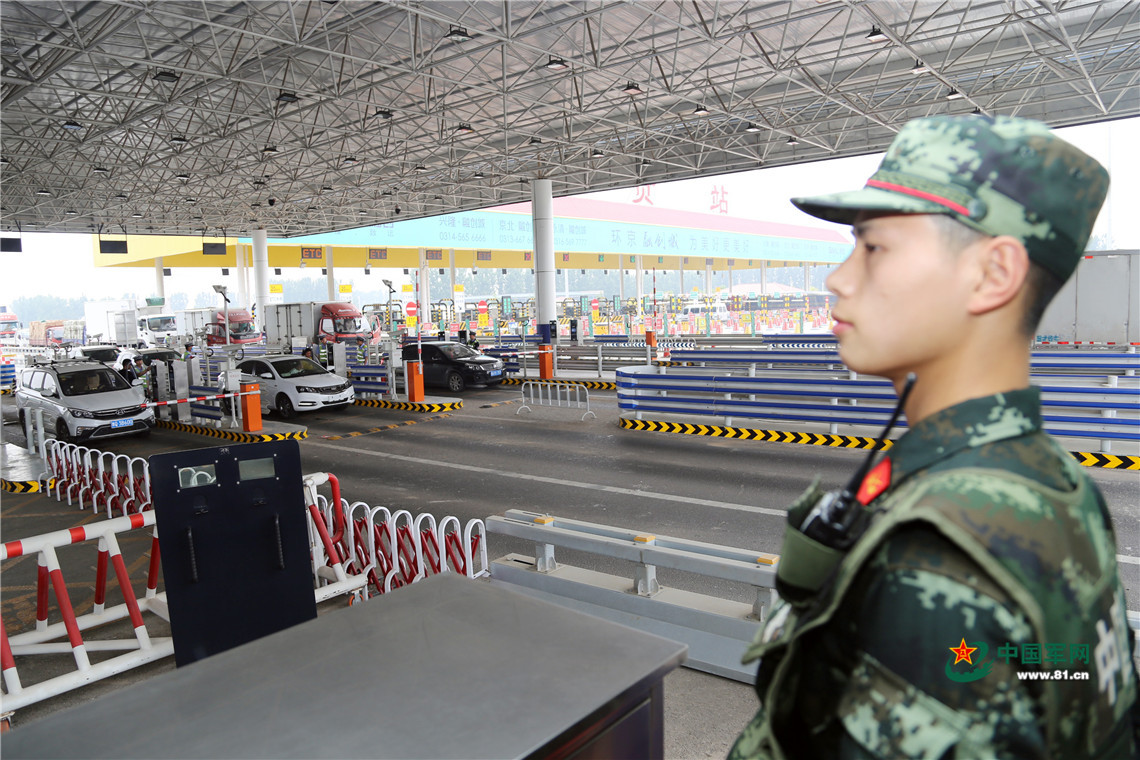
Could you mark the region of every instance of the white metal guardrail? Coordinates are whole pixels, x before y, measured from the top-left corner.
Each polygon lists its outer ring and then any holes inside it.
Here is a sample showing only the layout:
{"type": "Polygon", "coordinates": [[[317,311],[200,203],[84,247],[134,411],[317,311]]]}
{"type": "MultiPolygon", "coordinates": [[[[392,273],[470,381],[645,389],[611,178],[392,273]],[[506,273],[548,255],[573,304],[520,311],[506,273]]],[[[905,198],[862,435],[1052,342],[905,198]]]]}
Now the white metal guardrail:
{"type": "Polygon", "coordinates": [[[589,390],[581,385],[569,385],[546,382],[527,381],[521,385],[521,397],[523,404],[516,411],[516,416],[523,411],[532,411],[531,406],[544,406],[585,410],[581,417],[582,422],[589,416],[596,418],[596,414],[590,409],[589,390]]]}
{"type": "MultiPolygon", "coordinates": [[[[896,401],[893,387],[885,380],[797,377],[741,376],[713,368],[683,367],[628,367],[617,371],[619,408],[641,420],[647,415],[664,414],[696,415],[721,418],[728,427],[739,419],[826,424],[831,434],[839,433],[839,425],[881,426],[889,416],[896,401]]],[[[1118,387],[1117,377],[1109,377],[1109,385],[1042,385],[1042,408],[1046,431],[1056,436],[1099,440],[1102,452],[1110,452],[1113,440],[1132,444],[1140,442],[1140,390],[1134,387],[1118,387]]]]}
{"type": "Polygon", "coordinates": [[[754,681],[754,668],[740,665],[740,656],[752,640],[768,606],[778,598],[774,589],[777,556],[768,554],[585,522],[520,510],[509,510],[502,516],[491,516],[486,520],[487,531],[535,542],[534,557],[511,554],[491,562],[491,577],[595,615],[687,643],[690,649],[686,666],[745,682],[754,681]],[[754,603],[748,604],[662,586],[656,578],[660,567],[753,586],[754,603]],[[625,578],[561,564],[555,560],[555,546],[634,562],[634,578],[625,578]]]}

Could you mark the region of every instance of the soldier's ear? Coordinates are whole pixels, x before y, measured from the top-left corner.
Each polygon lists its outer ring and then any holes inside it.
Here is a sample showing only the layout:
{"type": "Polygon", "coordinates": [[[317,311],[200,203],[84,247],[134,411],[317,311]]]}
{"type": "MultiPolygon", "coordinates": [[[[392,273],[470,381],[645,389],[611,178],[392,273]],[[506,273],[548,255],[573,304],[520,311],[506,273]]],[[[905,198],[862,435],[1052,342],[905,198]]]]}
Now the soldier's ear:
{"type": "Polygon", "coordinates": [[[1003,235],[980,240],[963,252],[970,257],[974,276],[974,283],[968,308],[971,314],[980,315],[1005,307],[1016,300],[1021,292],[1029,270],[1029,260],[1027,252],[1022,242],[1012,236],[1003,235]]]}

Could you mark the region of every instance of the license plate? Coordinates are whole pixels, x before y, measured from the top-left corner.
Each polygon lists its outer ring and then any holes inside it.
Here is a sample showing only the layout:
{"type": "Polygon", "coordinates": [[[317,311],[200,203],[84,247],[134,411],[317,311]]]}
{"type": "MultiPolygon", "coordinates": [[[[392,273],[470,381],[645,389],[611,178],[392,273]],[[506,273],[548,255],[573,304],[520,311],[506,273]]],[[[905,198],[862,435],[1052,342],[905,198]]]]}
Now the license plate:
{"type": "Polygon", "coordinates": [[[129,419],[125,419],[121,420],[113,420],[111,423],[111,428],[124,428],[133,426],[133,420],[129,419]]]}
{"type": "Polygon", "coordinates": [[[503,372],[500,370],[493,370],[489,372],[489,376],[494,377],[500,376],[503,372]]]}

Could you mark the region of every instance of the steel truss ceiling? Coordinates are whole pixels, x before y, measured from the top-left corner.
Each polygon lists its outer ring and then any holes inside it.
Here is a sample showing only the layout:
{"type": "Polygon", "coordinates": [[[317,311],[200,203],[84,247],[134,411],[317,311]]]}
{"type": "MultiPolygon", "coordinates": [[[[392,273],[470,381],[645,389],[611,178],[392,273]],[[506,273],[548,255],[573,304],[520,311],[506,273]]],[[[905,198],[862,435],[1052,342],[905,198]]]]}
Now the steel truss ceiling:
{"type": "Polygon", "coordinates": [[[257,226],[280,238],[528,200],[530,178],[550,178],[561,195],[879,151],[907,119],[933,114],[981,112],[1032,117],[1059,126],[1137,115],[1140,107],[1140,2],[1087,0],[696,2],[642,0],[638,2],[431,2],[136,0],[81,2],[3,0],[0,4],[2,203],[0,225],[6,230],[244,235],[257,226]]]}

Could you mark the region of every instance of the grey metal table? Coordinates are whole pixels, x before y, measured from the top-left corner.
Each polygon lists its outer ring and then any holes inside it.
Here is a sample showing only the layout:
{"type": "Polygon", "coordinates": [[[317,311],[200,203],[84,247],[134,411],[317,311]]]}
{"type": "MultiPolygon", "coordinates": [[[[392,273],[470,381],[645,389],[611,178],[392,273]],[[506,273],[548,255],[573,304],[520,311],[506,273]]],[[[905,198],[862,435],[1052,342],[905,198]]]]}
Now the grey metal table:
{"type": "Polygon", "coordinates": [[[8,733],[3,738],[4,757],[374,758],[662,757],[662,678],[683,662],[687,646],[538,600],[501,586],[451,575],[436,576],[377,599],[328,614],[8,733]]]}

